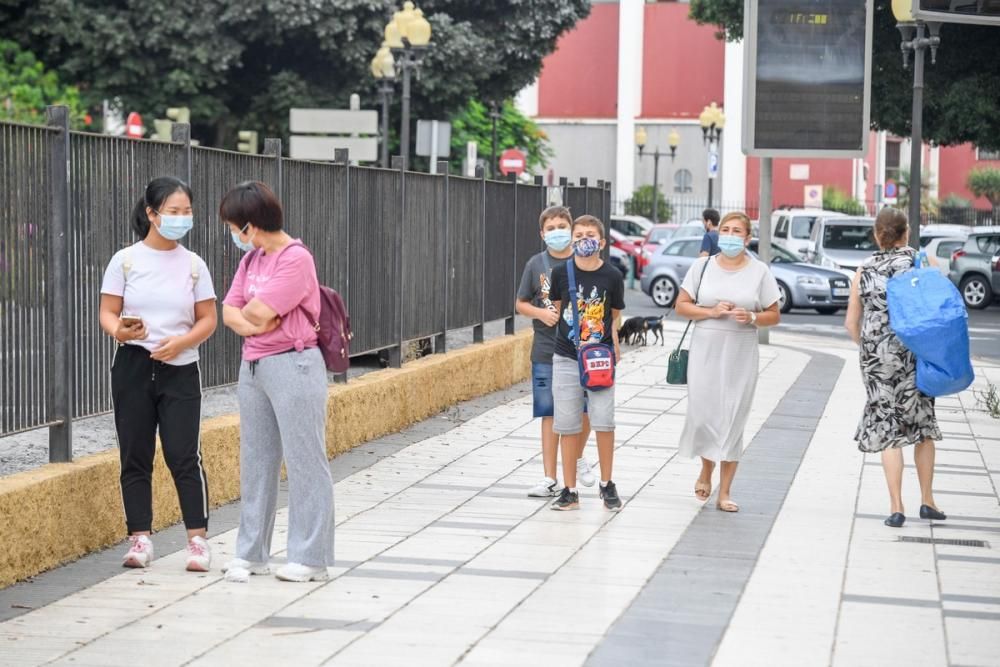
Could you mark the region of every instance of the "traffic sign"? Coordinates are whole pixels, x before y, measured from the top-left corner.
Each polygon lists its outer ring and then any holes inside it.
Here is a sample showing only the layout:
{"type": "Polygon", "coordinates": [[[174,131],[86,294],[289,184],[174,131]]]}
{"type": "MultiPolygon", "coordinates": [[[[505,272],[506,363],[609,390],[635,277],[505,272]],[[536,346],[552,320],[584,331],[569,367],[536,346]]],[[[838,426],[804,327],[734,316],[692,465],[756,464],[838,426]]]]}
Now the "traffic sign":
{"type": "Polygon", "coordinates": [[[897,198],[898,192],[898,186],[894,181],[890,180],[885,183],[885,189],[884,193],[886,198],[893,199],[897,198]]]}
{"type": "Polygon", "coordinates": [[[719,172],[719,153],[715,150],[710,150],[708,157],[708,178],[713,179],[717,177],[719,172]]]}
{"type": "Polygon", "coordinates": [[[126,136],[133,138],[142,138],[145,130],[141,115],[136,112],[132,112],[127,116],[126,123],[126,136]]]}
{"type": "Polygon", "coordinates": [[[525,171],[527,158],[524,152],[514,148],[503,151],[499,159],[499,166],[500,170],[505,176],[511,173],[519,175],[525,171]]]}
{"type": "Polygon", "coordinates": [[[806,185],[804,188],[804,200],[803,205],[807,208],[823,208],[823,185],[806,185]]]}

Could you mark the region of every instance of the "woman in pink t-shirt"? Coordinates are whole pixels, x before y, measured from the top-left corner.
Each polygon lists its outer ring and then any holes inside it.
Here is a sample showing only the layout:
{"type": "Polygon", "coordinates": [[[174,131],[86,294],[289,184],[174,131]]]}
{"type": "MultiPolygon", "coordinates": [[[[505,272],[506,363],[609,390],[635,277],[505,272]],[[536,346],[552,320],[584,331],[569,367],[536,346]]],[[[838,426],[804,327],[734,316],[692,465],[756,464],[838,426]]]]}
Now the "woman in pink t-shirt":
{"type": "Polygon", "coordinates": [[[320,293],[313,256],[303,244],[283,231],[282,207],[268,186],[259,182],[244,182],[227,192],[220,205],[220,219],[228,226],[234,243],[246,252],[223,303],[223,323],[244,338],[238,390],[241,425],[241,515],[235,559],[224,568],[230,580],[244,581],[249,574],[268,574],[281,463],[284,458],[289,485],[288,563],[275,571],[278,580],[306,582],[328,579],[327,566],[333,564],[333,484],[326,456],[325,431],[327,380],[325,364],[317,343],[316,325],[320,312],[320,293]]]}

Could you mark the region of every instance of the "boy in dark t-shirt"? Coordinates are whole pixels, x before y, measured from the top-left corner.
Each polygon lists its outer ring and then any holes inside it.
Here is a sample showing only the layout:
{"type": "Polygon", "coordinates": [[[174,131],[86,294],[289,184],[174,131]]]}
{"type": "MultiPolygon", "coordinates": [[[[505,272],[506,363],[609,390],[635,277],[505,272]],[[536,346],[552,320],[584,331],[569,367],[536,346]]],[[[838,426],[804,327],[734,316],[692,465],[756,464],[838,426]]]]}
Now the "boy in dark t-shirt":
{"type": "Polygon", "coordinates": [[[550,297],[559,314],[553,363],[554,431],[561,436],[565,487],[551,509],[572,510],[579,508],[575,465],[567,464],[567,456],[576,451],[578,435],[581,431],[583,411],[586,404],[591,426],[596,433],[601,474],[600,495],[607,510],[619,510],[622,504],[611,477],[614,448],[614,387],[596,391],[585,390],[581,385],[577,357],[577,348],[572,326],[574,317],[571,299],[576,299],[579,315],[579,343],[581,347],[598,342],[614,346],[616,360],[620,358],[619,342],[614,324],[624,307],[624,281],[619,271],[601,259],[600,252],[606,245],[604,224],[594,216],[584,215],[573,222],[573,258],[576,284],[570,286],[566,262],[557,265],[552,274],[550,297]]]}
{"type": "MultiPolygon", "coordinates": [[[[530,258],[525,266],[518,291],[515,309],[517,313],[533,319],[534,332],[531,355],[533,399],[533,418],[541,418],[541,431],[544,479],[528,490],[528,497],[549,497],[558,495],[560,488],[556,480],[557,458],[559,447],[559,437],[553,430],[552,370],[558,315],[550,299],[551,274],[553,269],[573,256],[572,241],[572,217],[569,210],[562,206],[553,206],[545,209],[539,217],[540,234],[547,248],[530,258]]],[[[590,426],[584,418],[583,434],[579,441],[579,450],[574,456],[581,484],[592,487],[596,482],[590,463],[582,456],[590,426]]]]}

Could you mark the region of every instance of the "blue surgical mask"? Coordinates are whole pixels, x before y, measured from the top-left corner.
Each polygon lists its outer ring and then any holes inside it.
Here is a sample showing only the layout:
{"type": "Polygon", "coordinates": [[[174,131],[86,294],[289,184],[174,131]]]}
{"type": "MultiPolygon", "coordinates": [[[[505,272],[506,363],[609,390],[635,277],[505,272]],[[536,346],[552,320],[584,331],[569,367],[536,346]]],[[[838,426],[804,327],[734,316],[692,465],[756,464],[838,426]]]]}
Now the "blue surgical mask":
{"type": "Polygon", "coordinates": [[[718,244],[722,253],[728,257],[736,257],[745,250],[745,238],[732,235],[720,235],[718,239],[718,244]]]}
{"type": "Polygon", "coordinates": [[[176,241],[184,237],[193,228],[193,216],[189,215],[167,215],[159,214],[160,219],[160,223],[157,228],[162,237],[169,240],[176,241]]]}
{"type": "Polygon", "coordinates": [[[248,252],[254,250],[255,246],[252,243],[253,236],[255,235],[256,231],[251,235],[249,241],[245,242],[241,240],[240,236],[244,233],[249,226],[249,222],[239,232],[231,231],[232,240],[237,247],[244,252],[248,252]]]}
{"type": "Polygon", "coordinates": [[[590,257],[596,254],[600,251],[600,242],[598,239],[590,238],[583,238],[574,242],[574,251],[577,256],[582,257],[590,257]]]}
{"type": "Polygon", "coordinates": [[[550,249],[557,252],[565,250],[569,245],[571,241],[571,232],[567,229],[555,229],[549,231],[544,234],[544,238],[545,242],[550,249]]]}

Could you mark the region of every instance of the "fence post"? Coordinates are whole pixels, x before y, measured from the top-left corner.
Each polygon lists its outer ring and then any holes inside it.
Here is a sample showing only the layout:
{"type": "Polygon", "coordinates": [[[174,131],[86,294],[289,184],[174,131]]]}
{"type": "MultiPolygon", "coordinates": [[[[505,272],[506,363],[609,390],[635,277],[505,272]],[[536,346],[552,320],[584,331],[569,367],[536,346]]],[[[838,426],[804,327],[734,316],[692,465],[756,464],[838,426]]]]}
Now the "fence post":
{"type": "Polygon", "coordinates": [[[605,181],[602,179],[598,179],[596,186],[600,193],[600,206],[599,213],[594,215],[603,221],[605,225],[609,225],[610,223],[608,219],[604,214],[605,181]]]}
{"type": "Polygon", "coordinates": [[[590,209],[588,179],[585,177],[581,177],[579,180],[579,184],[583,189],[583,199],[585,208],[584,213],[588,214],[593,215],[593,213],[590,209]]]}
{"type": "Polygon", "coordinates": [[[177,172],[182,180],[186,183],[190,184],[192,180],[191,137],[191,128],[189,124],[185,123],[173,123],[171,130],[171,142],[183,144],[183,148],[178,158],[177,167],[177,172]]]}
{"type": "Polygon", "coordinates": [[[480,323],[473,327],[473,343],[480,343],[484,341],[485,307],[485,248],[487,235],[486,232],[486,177],[485,170],[481,167],[477,167],[476,172],[476,177],[480,179],[480,189],[482,197],[482,204],[480,212],[480,224],[482,235],[482,240],[480,248],[481,253],[479,258],[480,276],[480,294],[481,298],[480,309],[480,323]]]}
{"type": "Polygon", "coordinates": [[[604,185],[603,210],[604,216],[603,220],[607,222],[610,218],[612,212],[611,209],[611,181],[606,181],[604,185]]]}
{"type": "Polygon", "coordinates": [[[389,350],[389,365],[394,368],[401,368],[402,364],[404,337],[404,317],[405,255],[404,251],[405,231],[405,205],[406,201],[405,184],[405,178],[406,160],[401,156],[392,156],[391,167],[399,172],[400,186],[400,218],[398,222],[398,232],[396,240],[396,255],[399,278],[396,288],[397,302],[397,315],[399,319],[398,334],[398,344],[389,350]]]}
{"type": "MultiPolygon", "coordinates": [[[[342,165],[347,169],[349,169],[350,162],[349,149],[343,149],[339,148],[334,150],[334,163],[342,165]]],[[[348,380],[347,372],[334,374],[333,378],[335,384],[346,384],[348,380]]],[[[278,160],[280,165],[280,139],[279,144],[278,160]]],[[[346,247],[349,248],[349,236],[345,243],[346,247]]],[[[348,251],[346,254],[349,262],[350,253],[348,251]]],[[[345,290],[345,294],[350,292],[345,290]]]]}
{"type": "Polygon", "coordinates": [[[47,320],[50,326],[50,361],[47,365],[48,372],[46,421],[53,423],[49,428],[49,460],[54,463],[72,461],[73,376],[74,366],[71,301],[69,276],[70,256],[69,226],[70,182],[70,139],[68,106],[49,106],[46,110],[46,124],[58,131],[52,135],[49,150],[51,177],[50,197],[51,223],[48,238],[47,276],[46,281],[47,320]]]}
{"type": "Polygon", "coordinates": [[[442,315],[441,331],[434,339],[434,352],[439,354],[447,352],[447,334],[449,323],[448,313],[450,301],[451,276],[450,251],[450,224],[449,219],[450,213],[449,190],[450,180],[449,164],[448,160],[439,160],[437,167],[438,173],[442,174],[443,200],[441,208],[443,212],[444,234],[444,259],[443,263],[444,277],[444,304],[442,315]]]}
{"type": "Polygon", "coordinates": [[[512,182],[512,209],[513,249],[511,261],[513,265],[513,288],[512,293],[514,297],[511,301],[511,313],[509,317],[505,319],[505,335],[513,335],[515,332],[515,325],[516,309],[515,305],[517,290],[519,285],[518,264],[518,227],[517,194],[518,180],[516,174],[512,173],[508,175],[508,180],[512,182]]]}
{"type": "Polygon", "coordinates": [[[280,138],[264,138],[263,155],[275,158],[274,179],[274,183],[272,188],[278,200],[283,204],[283,177],[282,154],[282,142],[280,138]]]}
{"type": "Polygon", "coordinates": [[[569,208],[568,191],[568,177],[559,177],[559,185],[561,196],[562,205],[570,210],[570,214],[574,217],[578,215],[569,208]]]}

